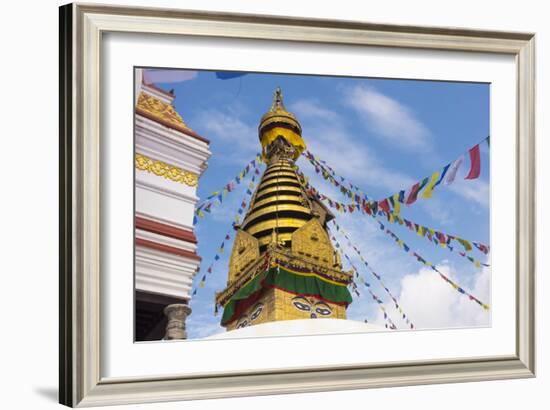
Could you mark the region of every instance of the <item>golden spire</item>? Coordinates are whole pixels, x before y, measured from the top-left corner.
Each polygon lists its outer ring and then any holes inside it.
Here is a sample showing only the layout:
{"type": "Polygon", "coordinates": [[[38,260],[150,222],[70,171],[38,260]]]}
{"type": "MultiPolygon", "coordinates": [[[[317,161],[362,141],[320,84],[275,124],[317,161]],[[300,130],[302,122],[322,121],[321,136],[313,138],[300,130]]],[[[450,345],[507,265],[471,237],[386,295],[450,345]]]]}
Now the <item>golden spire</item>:
{"type": "Polygon", "coordinates": [[[282,95],[282,91],[280,87],[277,87],[275,91],[274,100],[271,107],[270,111],[272,112],[279,111],[286,111],[286,110],[283,103],[282,95]]]}
{"type": "Polygon", "coordinates": [[[262,116],[259,126],[259,138],[261,143],[264,159],[268,159],[268,154],[265,149],[279,137],[283,138],[288,144],[294,148],[293,159],[296,160],[302,152],[306,149],[306,145],[301,136],[302,130],[300,124],[294,115],[285,108],[281,89],[278,86],[275,92],[273,102],[269,111],[262,116]]]}
{"type": "Polygon", "coordinates": [[[216,295],[216,303],[224,307],[223,325],[229,329],[270,321],[316,317],[315,308],[328,317],[344,319],[346,315],[346,306],[352,301],[346,286],[352,281],[352,273],[342,271],[341,261],[328,236],[326,223],[334,217],[318,199],[306,191],[298,175],[295,161],[306,147],[301,135],[301,127],[296,117],[285,108],[281,90],[278,86],[270,110],[260,119],[259,134],[263,154],[267,166],[254,193],[242,225],[238,227],[230,259],[227,288],[216,295]],[[284,266],[289,269],[277,270],[279,276],[266,279],[272,266],[284,266]],[[274,281],[272,288],[261,280],[274,281]],[[327,306],[322,309],[314,306],[321,302],[327,306]],[[308,294],[313,289],[325,294],[308,294]],[[313,288],[302,289],[306,282],[313,288]],[[315,283],[322,283],[319,289],[315,283]],[[336,300],[330,299],[337,294],[336,300]]]}

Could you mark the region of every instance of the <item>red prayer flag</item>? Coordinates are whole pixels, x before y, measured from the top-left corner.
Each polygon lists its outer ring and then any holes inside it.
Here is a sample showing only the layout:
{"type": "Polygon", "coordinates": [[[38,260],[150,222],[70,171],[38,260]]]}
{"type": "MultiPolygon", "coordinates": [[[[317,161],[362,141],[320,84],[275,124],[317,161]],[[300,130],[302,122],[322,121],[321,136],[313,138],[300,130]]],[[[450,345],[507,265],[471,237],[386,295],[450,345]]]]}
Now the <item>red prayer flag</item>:
{"type": "Polygon", "coordinates": [[[417,184],[414,184],[407,198],[405,203],[408,205],[416,201],[416,195],[419,189],[420,184],[419,183],[415,183],[417,184]]]}
{"type": "Polygon", "coordinates": [[[379,208],[380,208],[387,213],[389,213],[389,202],[387,198],[382,201],[378,203],[379,208]]]}
{"type": "Polygon", "coordinates": [[[469,172],[465,179],[475,179],[479,177],[480,173],[480,151],[479,144],[469,150],[470,160],[471,163],[469,172]]]}
{"type": "Polygon", "coordinates": [[[372,212],[369,206],[367,205],[369,204],[365,204],[364,207],[364,211],[369,215],[373,214],[372,213],[372,212]]]}

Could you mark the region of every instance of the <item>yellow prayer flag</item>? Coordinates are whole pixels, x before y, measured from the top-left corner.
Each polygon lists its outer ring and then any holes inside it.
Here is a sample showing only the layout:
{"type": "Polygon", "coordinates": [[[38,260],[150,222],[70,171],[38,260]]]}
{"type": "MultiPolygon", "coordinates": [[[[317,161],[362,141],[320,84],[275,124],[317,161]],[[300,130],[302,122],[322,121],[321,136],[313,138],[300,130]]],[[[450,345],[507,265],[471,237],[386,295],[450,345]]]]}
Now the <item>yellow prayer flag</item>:
{"type": "Polygon", "coordinates": [[[470,242],[464,239],[460,238],[456,238],[464,247],[466,251],[468,251],[472,250],[472,246],[470,242]]]}
{"type": "Polygon", "coordinates": [[[476,261],[475,259],[474,264],[477,268],[480,268],[481,266],[480,262],[477,260],[476,261]]]}
{"type": "Polygon", "coordinates": [[[424,190],[421,196],[425,199],[431,198],[433,193],[433,189],[438,179],[439,179],[440,173],[439,171],[435,171],[432,175],[430,181],[424,190]]]}
{"type": "Polygon", "coordinates": [[[399,193],[397,193],[393,195],[394,203],[393,213],[396,215],[398,215],[400,212],[400,206],[399,197],[399,193]]]}

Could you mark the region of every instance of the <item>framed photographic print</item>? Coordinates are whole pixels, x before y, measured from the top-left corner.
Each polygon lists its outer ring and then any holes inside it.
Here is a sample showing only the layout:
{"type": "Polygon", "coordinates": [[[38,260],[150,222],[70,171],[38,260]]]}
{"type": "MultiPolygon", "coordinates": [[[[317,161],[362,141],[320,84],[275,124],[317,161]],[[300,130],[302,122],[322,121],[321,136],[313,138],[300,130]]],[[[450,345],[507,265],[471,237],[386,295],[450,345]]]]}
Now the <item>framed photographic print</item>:
{"type": "Polygon", "coordinates": [[[384,25],[354,22],[71,4],[60,8],[61,239],[60,268],[60,401],[70,407],[527,377],[534,374],[534,34],[384,25]]]}

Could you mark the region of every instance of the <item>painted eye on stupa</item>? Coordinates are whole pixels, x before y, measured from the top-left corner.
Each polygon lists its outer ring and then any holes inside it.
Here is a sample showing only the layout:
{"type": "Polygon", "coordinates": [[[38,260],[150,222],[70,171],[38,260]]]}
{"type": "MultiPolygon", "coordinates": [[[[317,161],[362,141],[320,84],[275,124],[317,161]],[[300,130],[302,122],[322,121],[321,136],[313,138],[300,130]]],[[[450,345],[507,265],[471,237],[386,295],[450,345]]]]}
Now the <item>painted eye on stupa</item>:
{"type": "Polygon", "coordinates": [[[250,315],[250,321],[253,321],[259,317],[262,311],[264,306],[262,303],[259,303],[254,306],[254,307],[251,314],[250,315]]]}
{"type": "Polygon", "coordinates": [[[323,302],[319,302],[315,304],[315,312],[322,316],[328,316],[332,314],[332,310],[330,306],[323,302]]]}
{"type": "Polygon", "coordinates": [[[306,298],[302,297],[299,296],[292,299],[292,302],[295,307],[300,310],[308,312],[311,311],[311,307],[310,303],[306,298]]]}
{"type": "Polygon", "coordinates": [[[240,319],[236,326],[236,328],[243,328],[249,325],[249,320],[247,316],[245,316],[240,319]]]}

